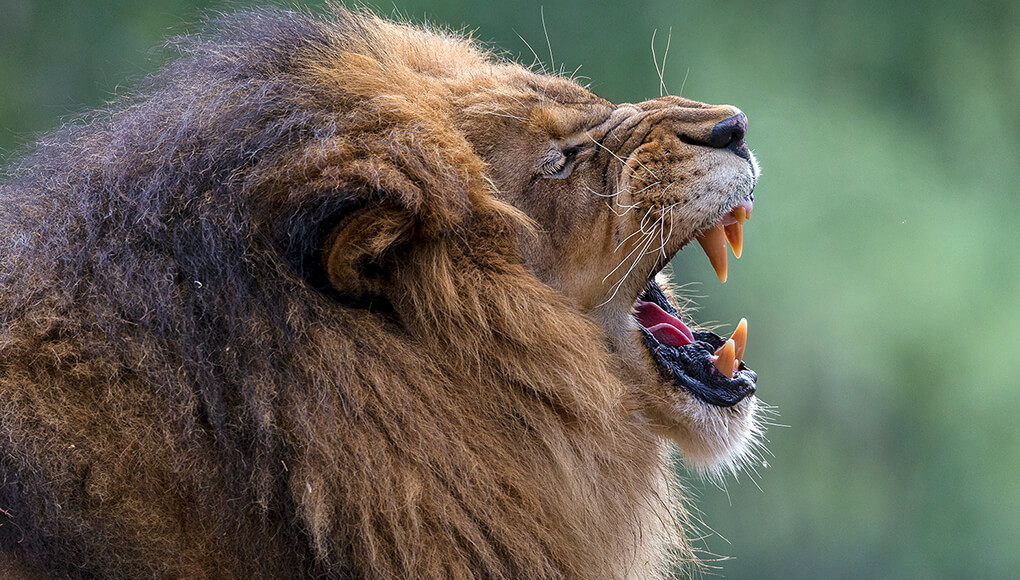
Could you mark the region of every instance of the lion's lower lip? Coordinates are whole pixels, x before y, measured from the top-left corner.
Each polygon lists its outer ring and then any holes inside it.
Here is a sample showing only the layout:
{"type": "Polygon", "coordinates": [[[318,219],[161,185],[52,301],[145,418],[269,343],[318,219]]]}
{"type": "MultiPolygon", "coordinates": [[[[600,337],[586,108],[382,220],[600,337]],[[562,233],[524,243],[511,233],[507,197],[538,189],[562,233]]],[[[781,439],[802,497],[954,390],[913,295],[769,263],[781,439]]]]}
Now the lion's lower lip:
{"type": "Polygon", "coordinates": [[[661,376],[706,403],[726,407],[734,405],[755,392],[756,373],[747,368],[743,361],[747,332],[746,320],[742,319],[730,340],[708,332],[692,332],[688,326],[680,320],[679,313],[671,304],[658,284],[652,280],[636,302],[634,315],[640,326],[644,344],[649,349],[661,376]]]}

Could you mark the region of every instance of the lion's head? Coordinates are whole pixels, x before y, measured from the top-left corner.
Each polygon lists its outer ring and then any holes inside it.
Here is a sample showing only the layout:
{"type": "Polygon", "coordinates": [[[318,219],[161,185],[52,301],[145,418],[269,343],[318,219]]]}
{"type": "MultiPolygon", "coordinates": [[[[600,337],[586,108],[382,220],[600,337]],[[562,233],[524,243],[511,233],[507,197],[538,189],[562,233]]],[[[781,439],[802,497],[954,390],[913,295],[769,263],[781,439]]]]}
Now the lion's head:
{"type": "MultiPolygon", "coordinates": [[[[607,346],[634,390],[627,396],[639,417],[679,444],[688,463],[703,471],[735,466],[753,446],[756,429],[755,374],[743,364],[746,322],[736,331],[734,344],[709,332],[693,332],[655,277],[681,248],[698,238],[722,281],[726,281],[728,239],[739,258],[743,222],[751,211],[759,167],[745,143],[747,117],[735,106],[713,106],[673,96],[617,106],[570,80],[542,74],[497,59],[460,39],[414,31],[392,24],[377,24],[359,55],[353,79],[348,63],[334,67],[345,75],[336,82],[357,99],[372,99],[382,109],[415,115],[400,122],[416,124],[444,155],[457,156],[443,163],[479,184],[480,196],[512,205],[530,220],[517,223],[519,238],[515,248],[533,275],[569,299],[571,307],[598,322],[607,335],[607,346]]],[[[360,293],[373,277],[354,270],[363,243],[350,237],[394,218],[373,208],[337,228],[326,261],[333,288],[360,293]]],[[[373,296],[396,301],[404,288],[375,282],[373,296]]],[[[391,226],[408,227],[412,221],[399,217],[391,226]]],[[[400,263],[402,250],[396,249],[389,259],[400,263]]]]}
{"type": "Polygon", "coordinates": [[[121,103],[42,139],[6,174],[0,193],[0,557],[52,575],[140,577],[642,577],[692,553],[676,530],[685,513],[673,507],[662,436],[678,443],[687,462],[703,470],[738,466],[756,443],[755,374],[743,364],[744,325],[731,340],[690,328],[656,276],[681,247],[698,238],[723,278],[728,238],[737,250],[759,169],[744,142],[747,120],[738,109],[670,97],[616,106],[567,79],[544,75],[500,59],[462,36],[409,26],[339,9],[327,20],[272,10],[223,18],[206,33],[176,43],[182,54],[121,103]]]}

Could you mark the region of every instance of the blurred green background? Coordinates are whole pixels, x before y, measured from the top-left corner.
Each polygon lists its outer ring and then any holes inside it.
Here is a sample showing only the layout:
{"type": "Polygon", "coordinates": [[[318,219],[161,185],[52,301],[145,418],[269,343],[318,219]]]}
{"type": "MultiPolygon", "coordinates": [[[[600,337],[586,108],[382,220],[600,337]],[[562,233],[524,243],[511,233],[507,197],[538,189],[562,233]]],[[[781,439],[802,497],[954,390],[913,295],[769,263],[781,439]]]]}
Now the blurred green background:
{"type": "MultiPolygon", "coordinates": [[[[770,428],[768,467],[720,487],[688,479],[707,529],[702,548],[724,558],[712,572],[728,578],[1013,578],[1020,574],[1020,382],[1020,230],[1017,226],[1020,170],[1020,3],[1013,1],[861,1],[651,0],[644,2],[484,2],[461,0],[369,2],[381,12],[464,27],[529,64],[534,58],[525,40],[548,62],[542,11],[557,67],[589,78],[594,91],[618,103],[659,96],[659,84],[650,45],[655,30],[659,61],[672,30],[664,77],[667,90],[698,100],[739,105],[752,119],[748,139],[764,168],[753,219],[745,230],[745,256],[731,265],[729,283],[721,287],[700,250],[684,251],[674,262],[675,277],[701,296],[698,320],[732,323],[744,315],[751,321],[748,363],[760,373],[759,397],[779,408],[781,427],[770,428]]],[[[193,30],[202,13],[245,6],[239,2],[0,0],[0,155],[5,156],[75,112],[98,106],[160,63],[164,37],[193,30]]]]}

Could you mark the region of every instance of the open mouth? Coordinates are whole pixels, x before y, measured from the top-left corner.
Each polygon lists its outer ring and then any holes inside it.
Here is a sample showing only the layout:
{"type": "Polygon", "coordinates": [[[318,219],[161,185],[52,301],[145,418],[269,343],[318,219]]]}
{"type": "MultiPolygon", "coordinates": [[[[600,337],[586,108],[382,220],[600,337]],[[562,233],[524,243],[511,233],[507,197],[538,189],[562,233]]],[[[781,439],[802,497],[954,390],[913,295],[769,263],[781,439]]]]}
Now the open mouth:
{"type": "MultiPolygon", "coordinates": [[[[634,316],[641,328],[643,342],[650,352],[662,377],[705,403],[721,407],[732,407],[755,392],[756,373],[745,366],[743,359],[746,345],[747,329],[746,319],[742,319],[729,340],[707,331],[692,331],[680,318],[680,314],[654,278],[659,268],[651,273],[648,284],[634,304],[634,316]]],[[[742,248],[742,226],[753,207],[753,197],[749,196],[698,237],[720,280],[725,283],[727,271],[727,241],[731,246],[736,257],[740,256],[742,248]]]]}

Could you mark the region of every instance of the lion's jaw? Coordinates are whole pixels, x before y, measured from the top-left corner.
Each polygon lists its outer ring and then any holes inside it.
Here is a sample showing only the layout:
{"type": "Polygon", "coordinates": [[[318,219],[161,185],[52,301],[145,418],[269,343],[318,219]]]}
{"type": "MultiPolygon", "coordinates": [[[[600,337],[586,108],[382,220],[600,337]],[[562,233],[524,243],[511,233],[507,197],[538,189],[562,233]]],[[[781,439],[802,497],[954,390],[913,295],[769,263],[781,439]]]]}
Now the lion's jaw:
{"type": "MultiPolygon", "coordinates": [[[[474,148],[484,155],[500,194],[539,224],[539,234],[522,236],[522,250],[529,267],[543,281],[557,289],[604,328],[622,377],[633,386],[631,404],[636,417],[679,445],[688,464],[705,473],[735,469],[753,453],[760,432],[754,388],[756,377],[739,359],[714,366],[734,365],[722,372],[713,368],[726,341],[710,333],[692,334],[673,303],[660,292],[655,277],[679,250],[694,239],[724,233],[723,224],[735,235],[753,204],[751,194],[759,174],[758,163],[742,141],[747,119],[734,107],[708,105],[676,97],[663,97],[636,104],[614,105],[563,79],[529,75],[519,94],[501,90],[499,104],[472,104],[482,114],[468,119],[474,148]],[[741,124],[720,142],[717,127],[735,120],[741,124]],[[641,310],[655,311],[649,328],[639,322],[641,310]],[[690,340],[668,338],[686,333],[690,340]]],[[[718,264],[720,248],[705,247],[722,279],[726,268],[718,264]]]]}

